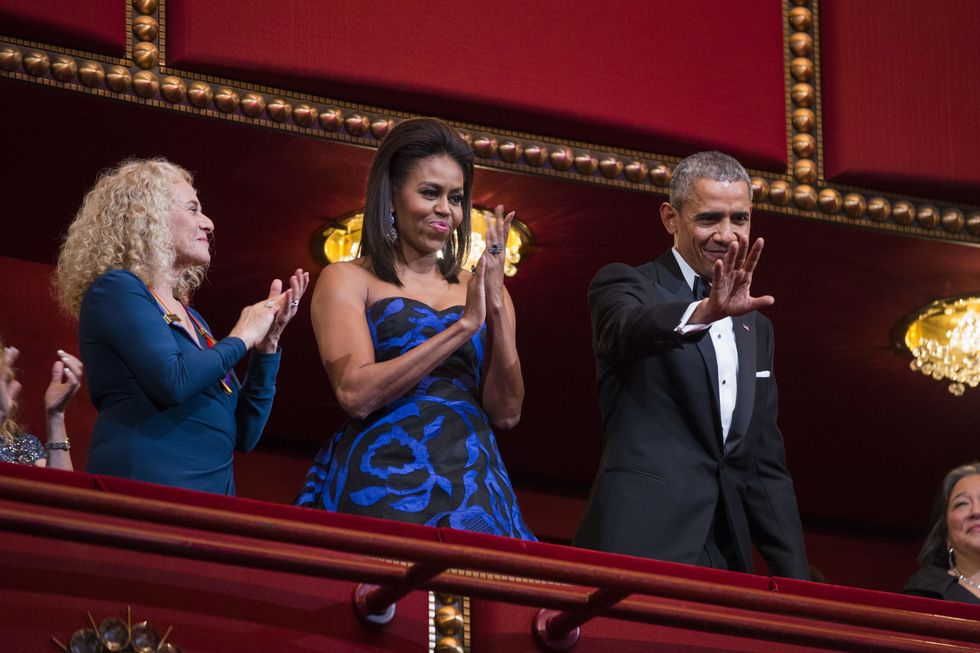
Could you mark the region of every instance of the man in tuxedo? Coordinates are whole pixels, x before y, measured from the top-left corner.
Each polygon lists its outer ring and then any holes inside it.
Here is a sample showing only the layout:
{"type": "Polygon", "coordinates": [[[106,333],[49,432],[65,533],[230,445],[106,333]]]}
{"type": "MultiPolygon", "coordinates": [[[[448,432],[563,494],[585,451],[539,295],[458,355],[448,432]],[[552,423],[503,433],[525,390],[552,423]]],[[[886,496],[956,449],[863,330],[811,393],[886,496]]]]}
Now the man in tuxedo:
{"type": "Polygon", "coordinates": [[[637,267],[612,263],[598,272],[589,289],[598,392],[605,434],[605,452],[574,544],[588,548],[751,573],[753,541],[760,550],[772,575],[809,579],[801,525],[791,477],[786,467],[783,439],[777,427],[777,391],[773,368],[773,335],[770,321],[756,311],[774,303],[772,296],[751,297],[751,279],[765,244],[760,237],[750,246],[751,182],[744,168],[733,158],[718,152],[703,152],[688,157],[675,168],[667,201],[660,206],[660,216],[675,245],[656,260],[637,267]]]}

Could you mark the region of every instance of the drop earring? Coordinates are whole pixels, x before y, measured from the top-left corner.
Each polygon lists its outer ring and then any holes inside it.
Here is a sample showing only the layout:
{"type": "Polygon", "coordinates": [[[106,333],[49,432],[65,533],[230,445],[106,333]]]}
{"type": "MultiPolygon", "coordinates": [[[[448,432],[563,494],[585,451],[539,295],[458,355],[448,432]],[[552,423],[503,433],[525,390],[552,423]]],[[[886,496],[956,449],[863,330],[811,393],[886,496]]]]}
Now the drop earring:
{"type": "Polygon", "coordinates": [[[385,231],[385,239],[392,244],[398,240],[398,233],[394,226],[395,222],[395,215],[393,211],[391,211],[388,217],[388,225],[385,231]]]}

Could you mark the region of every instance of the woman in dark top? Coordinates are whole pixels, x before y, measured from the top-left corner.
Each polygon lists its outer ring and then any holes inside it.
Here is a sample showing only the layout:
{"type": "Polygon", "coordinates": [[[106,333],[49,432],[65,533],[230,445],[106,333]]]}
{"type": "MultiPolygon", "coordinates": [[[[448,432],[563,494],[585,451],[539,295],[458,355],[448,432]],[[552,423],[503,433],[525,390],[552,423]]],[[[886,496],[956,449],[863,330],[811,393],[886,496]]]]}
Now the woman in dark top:
{"type": "Polygon", "coordinates": [[[57,351],[58,359],[52,367],[50,382],[44,396],[47,425],[47,439],[45,444],[32,434],[25,432],[17,422],[17,398],[21,387],[14,374],[13,366],[19,354],[16,348],[4,345],[0,338],[0,462],[25,464],[71,471],[73,467],[69,452],[70,444],[66,431],[64,411],[79,387],[83,372],[82,363],[75,357],[61,350],[57,351]]]}
{"type": "Polygon", "coordinates": [[[933,598],[980,604],[980,461],[954,468],[945,477],[937,503],[934,523],[919,556],[920,569],[906,583],[903,593],[933,598]]]}
{"type": "Polygon", "coordinates": [[[249,451],[258,443],[271,409],[280,357],[277,340],[294,314],[308,282],[308,275],[297,269],[284,293],[279,279],[272,283],[268,298],[245,308],[228,336],[217,341],[203,317],[188,305],[192,291],[200,284],[210,260],[210,240],[215,224],[204,214],[189,172],[163,159],[129,160],[101,175],[70,226],[60,253],[55,282],[63,309],[79,318],[80,355],[89,373],[89,394],[99,413],[93,432],[86,471],[216,493],[235,494],[232,466],[233,450],[249,451]],[[253,348],[244,382],[239,382],[232,368],[253,348]]]}

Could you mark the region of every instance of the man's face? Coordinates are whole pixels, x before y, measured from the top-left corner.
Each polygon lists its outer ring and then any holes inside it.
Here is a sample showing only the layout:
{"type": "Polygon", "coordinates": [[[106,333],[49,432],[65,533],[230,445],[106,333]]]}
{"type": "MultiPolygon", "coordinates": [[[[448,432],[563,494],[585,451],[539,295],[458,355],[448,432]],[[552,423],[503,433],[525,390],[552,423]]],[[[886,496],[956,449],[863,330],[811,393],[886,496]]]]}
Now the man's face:
{"type": "Polygon", "coordinates": [[[714,263],[724,257],[731,242],[741,237],[747,242],[749,236],[751,207],[749,188],[744,181],[725,182],[702,178],[694,181],[691,194],[681,207],[675,207],[668,203],[661,204],[661,217],[667,232],[674,236],[674,245],[687,263],[702,277],[711,279],[714,263]]]}

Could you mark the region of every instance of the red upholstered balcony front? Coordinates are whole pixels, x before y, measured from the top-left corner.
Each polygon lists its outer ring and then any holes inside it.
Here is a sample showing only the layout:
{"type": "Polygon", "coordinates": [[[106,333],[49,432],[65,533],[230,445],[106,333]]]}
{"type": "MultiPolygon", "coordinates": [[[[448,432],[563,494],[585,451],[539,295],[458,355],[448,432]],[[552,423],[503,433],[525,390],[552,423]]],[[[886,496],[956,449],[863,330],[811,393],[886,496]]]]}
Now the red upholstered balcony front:
{"type": "Polygon", "coordinates": [[[877,592],[727,572],[456,531],[389,522],[192,492],[117,479],[0,464],[0,588],[0,607],[7,650],[40,650],[52,635],[64,640],[86,624],[86,610],[101,618],[123,614],[130,605],[135,619],[152,621],[160,630],[172,624],[171,640],[187,651],[268,651],[277,650],[388,651],[424,650],[429,638],[429,605],[425,589],[473,596],[469,635],[473,651],[535,651],[530,625],[539,608],[577,612],[597,588],[618,598],[603,616],[584,624],[576,651],[647,650],[657,645],[683,651],[968,651],[980,644],[980,608],[877,592]],[[411,564],[445,570],[425,580],[399,602],[397,616],[384,630],[361,627],[350,605],[356,582],[401,585],[411,564]]]}

